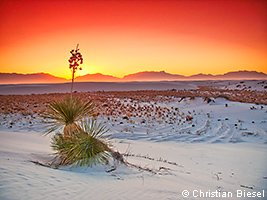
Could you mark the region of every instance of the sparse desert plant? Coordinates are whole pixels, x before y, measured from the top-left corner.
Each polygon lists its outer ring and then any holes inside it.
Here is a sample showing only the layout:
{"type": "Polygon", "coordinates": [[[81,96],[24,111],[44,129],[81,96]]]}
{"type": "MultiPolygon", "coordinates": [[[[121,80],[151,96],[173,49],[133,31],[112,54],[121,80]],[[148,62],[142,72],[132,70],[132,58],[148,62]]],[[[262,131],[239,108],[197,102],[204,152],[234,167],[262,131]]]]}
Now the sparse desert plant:
{"type": "Polygon", "coordinates": [[[47,133],[58,131],[60,132],[52,138],[52,147],[56,152],[56,156],[53,164],[57,166],[66,165],[91,166],[98,163],[107,163],[110,156],[119,161],[125,163],[122,155],[118,152],[112,150],[108,145],[106,141],[107,137],[105,134],[107,131],[105,126],[97,123],[95,118],[90,119],[89,117],[94,115],[94,104],[90,101],[82,101],[81,99],[73,97],[72,93],[75,73],[79,65],[83,63],[83,59],[80,53],[77,44],[76,50],[71,50],[72,57],[69,60],[69,68],[72,69],[72,75],[71,96],[59,101],[54,101],[48,104],[48,111],[42,116],[48,119],[49,126],[47,133]]]}
{"type": "Polygon", "coordinates": [[[91,116],[94,114],[94,105],[91,101],[87,101],[85,102],[79,99],[79,98],[68,97],[60,101],[55,101],[51,102],[48,106],[48,110],[44,115],[45,118],[48,119],[49,127],[47,131],[47,133],[58,131],[62,128],[64,128],[63,131],[64,137],[71,137],[72,135],[80,132],[81,128],[79,124],[79,121],[86,117],[91,116]]]}
{"type": "Polygon", "coordinates": [[[108,137],[106,134],[107,130],[104,125],[97,123],[95,119],[85,119],[80,122],[80,130],[76,129],[76,134],[72,135],[72,137],[65,138],[62,134],[56,135],[53,138],[52,143],[52,147],[56,152],[56,159],[57,165],[70,165],[87,166],[91,166],[98,163],[107,164],[112,151],[109,147],[107,141],[108,137]]]}
{"type": "MultiPolygon", "coordinates": [[[[75,72],[76,72],[80,64],[83,64],[83,60],[82,55],[79,51],[78,46],[79,48],[79,44],[78,43],[75,50],[73,49],[70,51],[71,55],[71,56],[68,61],[69,61],[69,67],[72,71],[72,79],[71,90],[71,94],[72,96],[73,89],[73,85],[75,76],[75,72]]],[[[79,69],[82,70],[81,66],[79,69]]]]}

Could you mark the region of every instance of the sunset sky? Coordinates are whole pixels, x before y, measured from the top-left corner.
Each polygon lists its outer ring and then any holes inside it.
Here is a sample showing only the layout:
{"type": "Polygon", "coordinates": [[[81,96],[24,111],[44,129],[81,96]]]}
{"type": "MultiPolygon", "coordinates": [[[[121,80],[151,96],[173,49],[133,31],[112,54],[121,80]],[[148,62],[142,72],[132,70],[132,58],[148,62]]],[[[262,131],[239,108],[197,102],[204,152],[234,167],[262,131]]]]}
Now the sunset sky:
{"type": "Polygon", "coordinates": [[[142,71],[158,71],[165,70],[166,72],[187,75],[202,73],[221,74],[229,71],[244,70],[254,70],[267,73],[267,1],[261,0],[183,0],[132,0],[126,1],[98,0],[0,0],[1,21],[0,26],[0,72],[34,73],[39,72],[45,72],[61,77],[69,78],[71,75],[68,66],[69,51],[79,43],[84,60],[83,69],[79,75],[90,73],[102,73],[121,77],[127,74],[142,71]]]}

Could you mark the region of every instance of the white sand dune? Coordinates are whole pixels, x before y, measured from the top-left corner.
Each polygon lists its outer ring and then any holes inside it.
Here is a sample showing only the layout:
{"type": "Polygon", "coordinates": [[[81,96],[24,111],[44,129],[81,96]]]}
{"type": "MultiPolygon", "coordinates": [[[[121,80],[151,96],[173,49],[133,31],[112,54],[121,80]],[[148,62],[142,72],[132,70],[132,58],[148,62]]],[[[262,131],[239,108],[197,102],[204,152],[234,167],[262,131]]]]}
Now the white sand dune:
{"type": "MultiPolygon", "coordinates": [[[[131,104],[129,99],[118,99],[122,108],[113,111],[113,116],[100,115],[99,119],[109,128],[113,138],[137,140],[145,140],[161,142],[164,141],[173,141],[191,143],[237,143],[241,142],[260,143],[267,144],[267,106],[248,103],[242,103],[229,101],[222,98],[211,99],[211,102],[207,103],[204,98],[172,98],[171,101],[147,102],[149,101],[136,102],[132,100],[131,104]],[[126,119],[120,114],[122,109],[134,106],[139,108],[131,111],[131,116],[126,119]],[[192,116],[192,120],[186,122],[186,116],[192,116]],[[156,115],[161,111],[161,116],[156,115]]],[[[15,114],[0,115],[0,130],[17,131],[34,131],[39,132],[45,129],[44,120],[36,115],[25,115],[14,113],[15,114]]]]}
{"type": "MultiPolygon", "coordinates": [[[[82,168],[51,169],[33,164],[30,160],[41,159],[52,153],[49,147],[49,137],[44,137],[37,133],[23,133],[5,132],[1,131],[0,134],[1,139],[0,144],[1,161],[0,174],[0,200],[33,199],[183,199],[181,192],[186,189],[189,191],[197,190],[208,191],[215,191],[217,190],[231,192],[235,194],[237,190],[261,191],[267,188],[267,179],[266,181],[267,167],[267,150],[265,145],[244,143],[236,144],[186,144],[170,142],[158,142],[122,140],[116,140],[115,144],[121,152],[128,151],[132,154],[141,155],[148,155],[156,160],[150,160],[138,157],[128,157],[128,161],[137,164],[155,169],[162,168],[157,174],[152,174],[134,169],[121,166],[115,171],[111,173],[106,173],[102,167],[82,168]],[[243,187],[253,187],[253,189],[247,189],[243,187]]],[[[187,199],[197,199],[191,196],[187,199]]]]}
{"type": "MultiPolygon", "coordinates": [[[[147,117],[140,111],[136,115],[142,115],[139,117],[130,117],[129,120],[125,120],[120,116],[114,119],[107,120],[107,117],[103,117],[103,122],[109,127],[115,138],[126,138],[134,140],[138,140],[143,139],[161,142],[162,141],[172,141],[192,143],[197,143],[201,142],[208,143],[228,143],[245,142],[267,143],[267,107],[264,105],[258,105],[245,103],[233,102],[220,98],[214,99],[209,103],[205,102],[203,98],[184,98],[181,102],[179,98],[173,98],[172,102],[164,102],[160,103],[156,102],[144,102],[143,106],[151,105],[156,106],[164,112],[164,108],[169,110],[165,113],[163,119],[155,117],[155,113],[151,112],[151,116],[147,117]],[[184,120],[188,114],[194,118],[189,121],[184,120]]],[[[128,102],[123,102],[121,103],[128,104],[128,102]]],[[[140,110],[142,110],[142,105],[138,105],[141,106],[140,110]]]]}

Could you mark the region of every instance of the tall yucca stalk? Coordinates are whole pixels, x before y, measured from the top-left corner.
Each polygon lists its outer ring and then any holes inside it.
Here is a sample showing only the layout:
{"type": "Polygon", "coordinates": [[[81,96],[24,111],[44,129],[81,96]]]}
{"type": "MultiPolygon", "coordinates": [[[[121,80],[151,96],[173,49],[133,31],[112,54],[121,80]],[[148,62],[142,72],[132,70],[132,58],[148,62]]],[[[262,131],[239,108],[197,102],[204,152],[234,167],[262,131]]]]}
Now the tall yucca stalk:
{"type": "Polygon", "coordinates": [[[48,119],[48,122],[50,126],[47,132],[48,133],[54,132],[63,128],[64,137],[69,137],[78,132],[82,129],[81,128],[78,122],[82,120],[84,117],[88,117],[93,115],[94,111],[94,106],[92,102],[90,101],[84,102],[80,99],[71,97],[68,97],[60,101],[55,101],[50,103],[48,108],[48,112],[43,116],[48,119]]]}
{"type": "MultiPolygon", "coordinates": [[[[75,50],[73,49],[70,51],[71,55],[71,56],[68,61],[69,61],[69,67],[72,71],[72,79],[71,90],[71,94],[72,96],[73,88],[74,80],[75,76],[75,72],[76,72],[80,64],[83,64],[83,60],[82,55],[79,51],[79,45],[78,43],[75,50]]],[[[82,70],[81,66],[79,69],[82,70]]]]}

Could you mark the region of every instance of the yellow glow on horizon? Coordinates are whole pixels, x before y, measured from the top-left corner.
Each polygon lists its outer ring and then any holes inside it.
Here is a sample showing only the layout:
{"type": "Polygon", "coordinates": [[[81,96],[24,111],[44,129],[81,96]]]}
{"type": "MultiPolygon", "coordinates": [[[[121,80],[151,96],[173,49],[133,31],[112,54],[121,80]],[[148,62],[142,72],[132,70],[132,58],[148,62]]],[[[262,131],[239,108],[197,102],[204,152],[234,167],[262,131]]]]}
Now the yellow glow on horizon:
{"type": "MultiPolygon", "coordinates": [[[[242,70],[254,70],[267,73],[267,63],[265,53],[260,51],[246,47],[209,40],[206,39],[202,41],[192,37],[180,37],[170,40],[170,36],[162,36],[161,40],[154,38],[144,38],[126,47],[125,44],[134,38],[134,36],[129,36],[124,38],[114,38],[112,41],[95,44],[87,40],[80,41],[80,48],[85,62],[81,66],[83,70],[78,70],[76,76],[98,73],[120,77],[133,73],[144,71],[165,71],[169,73],[185,75],[191,75],[200,73],[221,74],[231,71],[242,70]]],[[[55,40],[59,40],[61,45],[56,46],[52,50],[49,45],[54,42],[49,40],[37,41],[33,43],[26,41],[20,46],[16,46],[16,58],[13,57],[14,48],[6,48],[2,55],[3,59],[0,60],[1,72],[34,73],[42,72],[49,73],[56,76],[71,79],[71,71],[68,66],[69,51],[73,48],[75,48],[75,44],[71,44],[67,42],[67,38],[63,38],[56,37],[55,40]],[[23,47],[27,46],[26,51],[23,47]]]]}

